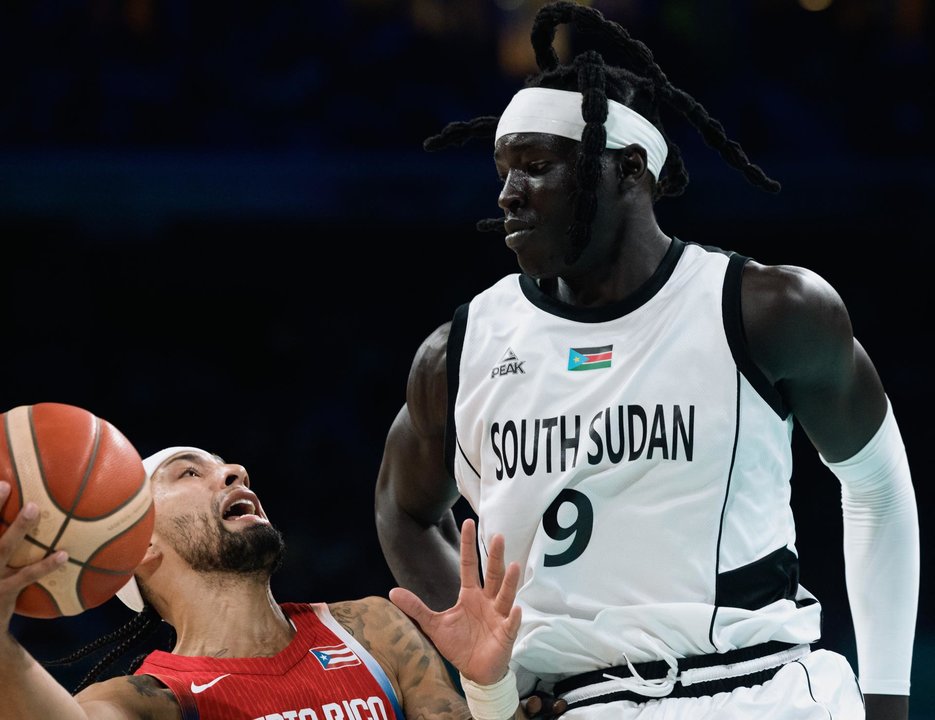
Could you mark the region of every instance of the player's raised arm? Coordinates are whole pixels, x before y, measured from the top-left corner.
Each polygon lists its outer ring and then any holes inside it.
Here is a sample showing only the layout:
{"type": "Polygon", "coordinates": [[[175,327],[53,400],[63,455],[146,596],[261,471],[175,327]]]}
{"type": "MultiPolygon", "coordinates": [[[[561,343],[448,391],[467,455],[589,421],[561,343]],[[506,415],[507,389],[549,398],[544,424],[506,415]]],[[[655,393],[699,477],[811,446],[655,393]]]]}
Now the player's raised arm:
{"type": "MultiPolygon", "coordinates": [[[[20,568],[10,568],[7,563],[29,532],[34,529],[39,520],[38,506],[28,502],[0,537],[0,621],[4,630],[0,635],[0,673],[4,688],[0,705],[0,720],[23,720],[27,718],[53,718],[57,720],[127,720],[131,718],[178,718],[178,708],[158,693],[135,688],[127,678],[118,678],[88,689],[86,696],[74,697],[45,670],[41,664],[8,632],[17,597],[24,588],[52,572],[68,559],[63,550],[20,568]]],[[[10,496],[10,484],[0,480],[0,508],[10,496]]]]}

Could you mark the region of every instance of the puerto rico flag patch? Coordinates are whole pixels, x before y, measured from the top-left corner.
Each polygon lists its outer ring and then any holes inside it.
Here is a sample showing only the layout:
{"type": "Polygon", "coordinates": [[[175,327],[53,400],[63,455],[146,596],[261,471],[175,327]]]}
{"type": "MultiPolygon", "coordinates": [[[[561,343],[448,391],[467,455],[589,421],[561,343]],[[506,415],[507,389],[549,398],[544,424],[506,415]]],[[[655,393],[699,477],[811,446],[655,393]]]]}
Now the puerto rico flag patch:
{"type": "Polygon", "coordinates": [[[348,647],[341,643],[340,645],[311,648],[309,651],[320,663],[325,670],[329,670],[358,665],[362,662],[358,656],[348,647]]]}
{"type": "Polygon", "coordinates": [[[581,371],[607,368],[611,367],[613,344],[604,346],[585,348],[570,348],[569,352],[568,371],[581,371]]]}

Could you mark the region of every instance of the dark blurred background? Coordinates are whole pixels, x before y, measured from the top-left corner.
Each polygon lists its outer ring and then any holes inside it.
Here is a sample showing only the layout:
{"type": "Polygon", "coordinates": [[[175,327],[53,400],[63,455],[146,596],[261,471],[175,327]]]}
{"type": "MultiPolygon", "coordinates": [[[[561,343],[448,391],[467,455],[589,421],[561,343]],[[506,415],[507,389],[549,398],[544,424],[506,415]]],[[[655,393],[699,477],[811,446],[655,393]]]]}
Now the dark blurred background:
{"type": "MultiPolygon", "coordinates": [[[[285,531],[290,551],[273,589],[280,600],[335,600],[387,592],[393,584],[376,539],[371,502],[385,434],[402,401],[409,364],[419,342],[471,295],[516,266],[499,236],[477,233],[475,220],[496,215],[498,186],[488,146],[426,154],[421,141],[450,121],[497,114],[534,66],[527,33],[539,0],[373,0],[195,3],[179,0],[5,0],[0,6],[0,291],[4,306],[1,409],[44,401],[79,404],[115,424],[146,455],[170,444],[198,444],[246,466],[271,518],[285,531]]],[[[648,44],[671,81],[697,98],[767,173],[784,185],[778,196],[759,191],[723,162],[680,117],[666,117],[669,133],[681,147],[692,179],[684,197],[660,201],[656,211],[667,233],[744,252],[761,261],[806,265],[830,280],[848,304],[857,336],[873,356],[894,405],[912,465],[922,524],[922,590],[913,676],[912,718],[935,718],[935,642],[928,560],[932,494],[921,458],[933,440],[931,360],[933,181],[933,7],[925,0],[594,0],[592,4],[648,44]]],[[[795,502],[802,581],[825,605],[823,645],[855,657],[843,572],[839,485],[796,430],[795,502]]],[[[52,621],[14,618],[14,631],[41,660],[60,657],[125,622],[131,614],[115,599],[78,617],[52,621]]],[[[89,666],[82,663],[55,673],[73,687],[89,666]]]]}

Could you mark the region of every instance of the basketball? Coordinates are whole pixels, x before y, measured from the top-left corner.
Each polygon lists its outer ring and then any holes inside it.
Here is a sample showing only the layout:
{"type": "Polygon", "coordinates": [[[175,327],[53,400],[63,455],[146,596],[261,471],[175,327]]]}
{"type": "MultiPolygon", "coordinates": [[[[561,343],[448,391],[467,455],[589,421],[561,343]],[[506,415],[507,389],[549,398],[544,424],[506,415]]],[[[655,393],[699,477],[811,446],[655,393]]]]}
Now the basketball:
{"type": "Polygon", "coordinates": [[[69,552],[68,561],[21,592],[15,605],[15,613],[37,619],[76,615],[108,600],[127,582],[149,546],[154,522],[154,508],[149,482],[140,456],[134,446],[112,424],[77,406],[47,402],[16,407],[2,414],[3,431],[0,440],[0,479],[9,482],[13,489],[0,514],[0,536],[4,533],[25,503],[34,500],[40,511],[38,524],[18,548],[7,565],[13,568],[22,567],[61,549],[69,552]]]}

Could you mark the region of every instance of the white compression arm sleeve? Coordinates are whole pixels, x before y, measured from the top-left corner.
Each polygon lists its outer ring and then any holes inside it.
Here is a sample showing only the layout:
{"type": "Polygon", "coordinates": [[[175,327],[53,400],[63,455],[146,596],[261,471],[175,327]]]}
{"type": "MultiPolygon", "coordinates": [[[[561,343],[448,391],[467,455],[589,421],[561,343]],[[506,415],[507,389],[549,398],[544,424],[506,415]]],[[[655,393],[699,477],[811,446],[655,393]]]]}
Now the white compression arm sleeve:
{"type": "Polygon", "coordinates": [[[887,410],[883,423],[870,441],[851,459],[834,463],[823,461],[841,482],[846,582],[856,641],[859,676],[862,692],[874,694],[909,695],[911,662],[918,602],[920,562],[918,512],[906,452],[888,397],[887,410]]]}

